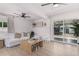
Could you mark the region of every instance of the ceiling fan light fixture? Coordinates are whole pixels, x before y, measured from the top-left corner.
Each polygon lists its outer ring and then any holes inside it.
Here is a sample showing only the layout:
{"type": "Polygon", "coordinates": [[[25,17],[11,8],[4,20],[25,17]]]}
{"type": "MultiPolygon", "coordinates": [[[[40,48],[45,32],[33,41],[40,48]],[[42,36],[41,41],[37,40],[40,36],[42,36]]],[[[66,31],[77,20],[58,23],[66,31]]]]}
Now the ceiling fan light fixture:
{"type": "Polygon", "coordinates": [[[45,4],[40,5],[42,6],[46,6],[52,4],[54,8],[55,7],[58,7],[63,5],[67,5],[64,3],[47,3],[45,4]]]}
{"type": "Polygon", "coordinates": [[[58,7],[60,5],[58,4],[54,4],[53,7],[58,7]]]}

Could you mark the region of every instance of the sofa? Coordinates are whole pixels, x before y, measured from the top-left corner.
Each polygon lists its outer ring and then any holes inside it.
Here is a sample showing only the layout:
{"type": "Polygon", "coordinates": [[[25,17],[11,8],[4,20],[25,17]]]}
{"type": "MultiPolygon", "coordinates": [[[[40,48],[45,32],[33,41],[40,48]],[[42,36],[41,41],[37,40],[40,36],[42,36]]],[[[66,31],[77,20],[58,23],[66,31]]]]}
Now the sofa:
{"type": "Polygon", "coordinates": [[[8,47],[12,47],[17,45],[20,44],[20,38],[15,38],[15,34],[13,33],[8,33],[8,35],[6,35],[5,40],[5,46],[8,47]]]}

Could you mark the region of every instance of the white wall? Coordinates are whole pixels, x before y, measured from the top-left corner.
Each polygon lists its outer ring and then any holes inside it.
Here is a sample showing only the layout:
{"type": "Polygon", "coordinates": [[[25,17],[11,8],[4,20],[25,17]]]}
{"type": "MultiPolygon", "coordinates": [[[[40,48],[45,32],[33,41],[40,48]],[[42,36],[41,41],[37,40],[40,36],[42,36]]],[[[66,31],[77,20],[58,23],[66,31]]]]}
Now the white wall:
{"type": "Polygon", "coordinates": [[[14,17],[10,16],[8,18],[8,33],[14,33],[14,17]]]}
{"type": "Polygon", "coordinates": [[[34,32],[38,35],[42,37],[43,40],[50,40],[50,20],[49,19],[45,20],[47,19],[42,19],[38,20],[35,20],[35,22],[41,22],[41,21],[46,23],[46,26],[42,27],[33,27],[34,32]]]}
{"type": "Polygon", "coordinates": [[[50,18],[54,21],[55,20],[67,20],[72,19],[70,20],[75,19],[79,19],[79,9],[75,9],[75,10],[72,9],[71,11],[62,13],[60,14],[58,14],[50,18]],[[73,11],[72,12],[72,10],[73,10],[73,11]]]}
{"type": "Polygon", "coordinates": [[[28,20],[23,18],[17,17],[18,18],[14,18],[14,24],[15,32],[28,32],[32,30],[32,23],[28,20]]]}

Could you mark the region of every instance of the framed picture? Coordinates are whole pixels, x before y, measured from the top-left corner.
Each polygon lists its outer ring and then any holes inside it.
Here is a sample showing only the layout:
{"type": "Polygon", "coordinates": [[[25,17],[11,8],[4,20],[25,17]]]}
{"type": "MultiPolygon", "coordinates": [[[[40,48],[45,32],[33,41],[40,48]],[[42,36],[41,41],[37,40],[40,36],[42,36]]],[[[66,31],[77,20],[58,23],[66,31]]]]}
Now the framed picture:
{"type": "Polygon", "coordinates": [[[23,32],[23,36],[26,37],[28,36],[27,33],[23,32]]]}
{"type": "Polygon", "coordinates": [[[46,22],[40,21],[36,21],[38,22],[34,22],[32,25],[35,27],[42,27],[46,26],[46,22]]]}

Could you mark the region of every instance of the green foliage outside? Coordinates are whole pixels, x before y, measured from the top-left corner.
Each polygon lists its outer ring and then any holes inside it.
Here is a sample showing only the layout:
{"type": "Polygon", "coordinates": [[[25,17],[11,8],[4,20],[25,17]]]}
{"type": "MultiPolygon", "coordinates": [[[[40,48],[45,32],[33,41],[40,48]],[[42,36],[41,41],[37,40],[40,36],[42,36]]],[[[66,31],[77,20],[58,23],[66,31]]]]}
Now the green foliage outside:
{"type": "Polygon", "coordinates": [[[79,22],[75,21],[77,22],[74,21],[73,23],[74,29],[73,27],[74,31],[74,34],[77,38],[79,35],[79,22]]]}

